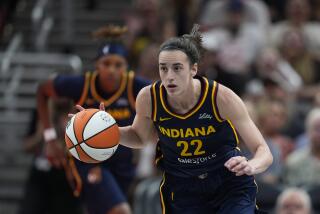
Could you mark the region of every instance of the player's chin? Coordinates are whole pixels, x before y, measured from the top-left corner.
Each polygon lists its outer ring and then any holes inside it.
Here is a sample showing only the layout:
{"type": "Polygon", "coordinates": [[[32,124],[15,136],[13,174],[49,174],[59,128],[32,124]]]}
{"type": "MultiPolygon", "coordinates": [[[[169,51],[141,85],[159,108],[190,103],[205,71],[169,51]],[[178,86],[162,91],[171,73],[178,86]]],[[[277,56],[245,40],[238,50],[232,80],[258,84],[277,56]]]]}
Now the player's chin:
{"type": "Polygon", "coordinates": [[[166,89],[168,94],[171,96],[179,96],[181,92],[177,86],[175,87],[167,87],[167,89],[166,89]]]}

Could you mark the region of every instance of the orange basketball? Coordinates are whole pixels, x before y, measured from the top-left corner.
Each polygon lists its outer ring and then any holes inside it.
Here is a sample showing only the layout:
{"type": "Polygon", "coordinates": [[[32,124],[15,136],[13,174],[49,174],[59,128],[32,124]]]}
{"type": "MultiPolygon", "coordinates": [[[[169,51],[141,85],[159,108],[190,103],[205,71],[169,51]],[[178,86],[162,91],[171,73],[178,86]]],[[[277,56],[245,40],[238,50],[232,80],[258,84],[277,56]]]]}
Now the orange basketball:
{"type": "Polygon", "coordinates": [[[97,109],[86,109],[86,110],[79,112],[73,116],[66,126],[65,139],[66,144],[67,148],[72,155],[79,160],[88,163],[97,163],[105,160],[111,157],[117,149],[119,142],[120,135],[119,128],[115,120],[111,115],[104,111],[100,111],[97,109]]]}

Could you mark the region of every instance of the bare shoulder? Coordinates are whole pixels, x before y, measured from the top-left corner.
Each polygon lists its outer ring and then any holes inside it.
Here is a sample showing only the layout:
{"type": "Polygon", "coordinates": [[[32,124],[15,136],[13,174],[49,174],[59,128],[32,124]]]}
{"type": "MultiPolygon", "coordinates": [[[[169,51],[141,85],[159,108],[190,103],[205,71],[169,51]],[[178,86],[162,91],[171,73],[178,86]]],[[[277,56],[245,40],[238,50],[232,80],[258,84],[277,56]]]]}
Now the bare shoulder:
{"type": "Polygon", "coordinates": [[[226,107],[236,100],[239,99],[240,99],[231,89],[221,84],[219,84],[219,87],[217,95],[217,101],[220,107],[221,104],[224,108],[226,105],[226,107]]]}
{"type": "Polygon", "coordinates": [[[227,87],[221,84],[219,84],[219,87],[217,95],[217,103],[219,111],[221,115],[224,119],[228,119],[234,115],[235,114],[244,112],[245,106],[243,102],[239,96],[237,94],[227,87]]]}
{"type": "Polygon", "coordinates": [[[152,107],[151,98],[151,94],[150,90],[151,86],[149,85],[150,86],[145,86],[145,87],[141,89],[137,96],[136,103],[136,113],[140,115],[145,115],[143,116],[151,117],[151,111],[152,107]]]}

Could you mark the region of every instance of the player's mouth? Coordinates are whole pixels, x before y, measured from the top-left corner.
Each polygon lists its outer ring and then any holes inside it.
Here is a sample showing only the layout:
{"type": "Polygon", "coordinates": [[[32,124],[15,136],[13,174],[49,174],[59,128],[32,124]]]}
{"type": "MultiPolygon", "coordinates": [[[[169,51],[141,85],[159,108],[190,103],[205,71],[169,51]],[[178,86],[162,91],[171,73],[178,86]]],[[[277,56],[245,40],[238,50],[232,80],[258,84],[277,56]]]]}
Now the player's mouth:
{"type": "Polygon", "coordinates": [[[170,89],[173,89],[177,87],[177,85],[173,84],[169,84],[166,86],[170,89]]]}

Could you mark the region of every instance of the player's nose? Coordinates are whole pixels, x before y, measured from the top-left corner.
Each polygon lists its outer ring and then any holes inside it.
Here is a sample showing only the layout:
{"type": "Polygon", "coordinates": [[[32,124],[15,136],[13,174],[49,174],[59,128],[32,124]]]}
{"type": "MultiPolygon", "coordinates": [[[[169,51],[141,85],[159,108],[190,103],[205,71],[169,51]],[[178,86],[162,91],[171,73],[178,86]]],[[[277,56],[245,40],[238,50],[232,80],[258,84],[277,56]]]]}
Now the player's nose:
{"type": "Polygon", "coordinates": [[[175,76],[175,72],[171,69],[169,69],[167,75],[167,80],[170,81],[168,80],[173,81],[175,76]]]}

